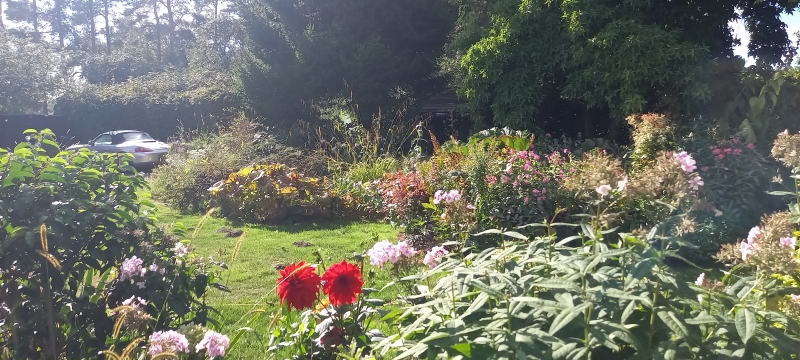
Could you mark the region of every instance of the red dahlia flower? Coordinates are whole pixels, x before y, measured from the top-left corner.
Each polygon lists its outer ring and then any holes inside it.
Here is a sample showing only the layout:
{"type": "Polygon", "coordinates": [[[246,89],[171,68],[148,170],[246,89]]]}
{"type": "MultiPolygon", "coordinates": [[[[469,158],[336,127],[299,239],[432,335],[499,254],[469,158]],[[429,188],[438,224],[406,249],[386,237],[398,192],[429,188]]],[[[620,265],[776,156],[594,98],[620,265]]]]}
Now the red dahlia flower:
{"type": "Polygon", "coordinates": [[[321,282],[321,278],[317,275],[314,268],[301,261],[301,262],[289,265],[280,271],[280,277],[277,281],[278,287],[278,292],[281,306],[285,301],[290,309],[293,307],[298,310],[314,307],[313,306],[318,294],[321,282]]]}
{"type": "Polygon", "coordinates": [[[363,279],[360,269],[356,265],[348,263],[344,261],[333,265],[323,274],[322,279],[325,283],[323,289],[324,293],[328,295],[331,303],[335,306],[340,306],[346,304],[351,304],[355,302],[357,294],[362,293],[363,279]]]}

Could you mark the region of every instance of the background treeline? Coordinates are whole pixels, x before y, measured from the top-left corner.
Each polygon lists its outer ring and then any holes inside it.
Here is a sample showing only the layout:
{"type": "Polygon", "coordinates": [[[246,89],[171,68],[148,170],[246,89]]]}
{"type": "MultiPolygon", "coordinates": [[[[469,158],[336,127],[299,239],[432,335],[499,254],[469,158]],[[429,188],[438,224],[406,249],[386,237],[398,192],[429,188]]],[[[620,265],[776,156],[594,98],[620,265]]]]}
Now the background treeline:
{"type": "MultiPolygon", "coordinates": [[[[589,138],[600,136],[625,140],[624,118],[632,113],[659,112],[688,123],[699,117],[719,119],[719,125],[735,132],[751,126],[755,133],[793,125],[784,116],[795,112],[793,101],[782,99],[798,91],[792,67],[797,47],[790,39],[780,15],[793,12],[798,5],[788,0],[734,0],[669,2],[635,1],[453,0],[0,0],[0,114],[53,114],[66,116],[80,125],[74,129],[80,141],[101,130],[135,126],[164,139],[182,129],[209,126],[237,109],[252,113],[281,134],[299,136],[298,124],[320,125],[322,114],[336,114],[344,102],[366,125],[375,116],[393,116],[399,108],[408,123],[425,108],[468,114],[477,129],[498,125],[589,138]],[[748,66],[732,53],[739,41],[728,24],[741,18],[751,38],[747,48],[756,65],[748,66]],[[461,101],[430,104],[430,99],[454,89],[461,101]],[[782,81],[781,90],[762,91],[769,81],[782,81]],[[783,69],[781,80],[773,74],[783,69]]],[[[428,125],[440,131],[448,126],[446,116],[437,118],[428,125]]]]}

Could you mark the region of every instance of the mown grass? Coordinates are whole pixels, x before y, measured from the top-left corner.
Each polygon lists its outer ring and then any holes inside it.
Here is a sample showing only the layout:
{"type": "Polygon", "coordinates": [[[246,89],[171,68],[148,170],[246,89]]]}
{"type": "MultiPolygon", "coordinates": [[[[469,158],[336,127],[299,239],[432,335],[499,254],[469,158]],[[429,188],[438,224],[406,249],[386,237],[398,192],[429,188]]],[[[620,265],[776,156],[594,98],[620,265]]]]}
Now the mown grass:
{"type": "MultiPolygon", "coordinates": [[[[209,304],[219,310],[218,319],[222,326],[221,331],[232,336],[236,330],[247,326],[252,328],[231,351],[227,359],[250,359],[287,358],[289,354],[270,354],[267,345],[269,336],[266,332],[272,314],[278,310],[278,299],[274,291],[278,274],[277,266],[303,260],[314,263],[317,258],[314,252],[319,251],[326,266],[344,259],[352,261],[354,252],[360,252],[371,247],[376,240],[395,239],[398,231],[386,224],[339,221],[277,226],[235,224],[223,219],[198,215],[186,215],[162,205],[158,205],[157,218],[159,223],[167,225],[181,223],[188,228],[188,236],[197,254],[225,262],[229,268],[221,273],[221,283],[231,289],[229,294],[214,289],[207,297],[209,304]],[[229,237],[217,231],[222,227],[244,230],[242,237],[229,237]],[[264,311],[256,321],[248,325],[255,311],[264,311]],[[307,242],[313,246],[296,246],[300,242],[307,242]]],[[[379,289],[394,280],[388,271],[382,271],[365,264],[365,286],[379,289]]],[[[396,299],[399,291],[398,287],[390,287],[373,296],[388,300],[396,299]]]]}

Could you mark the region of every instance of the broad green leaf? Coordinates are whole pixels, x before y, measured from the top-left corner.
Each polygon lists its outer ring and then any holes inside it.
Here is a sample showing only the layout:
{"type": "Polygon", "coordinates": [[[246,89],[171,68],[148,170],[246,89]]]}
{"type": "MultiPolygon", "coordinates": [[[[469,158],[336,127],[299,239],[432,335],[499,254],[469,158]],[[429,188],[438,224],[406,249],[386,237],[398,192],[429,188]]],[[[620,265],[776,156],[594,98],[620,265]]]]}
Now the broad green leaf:
{"type": "Polygon", "coordinates": [[[740,308],[737,312],[735,318],[735,324],[737,331],[743,342],[743,343],[747,344],[749,340],[754,334],[757,328],[756,317],[753,312],[746,308],[740,308]]]}
{"type": "Polygon", "coordinates": [[[758,114],[764,109],[765,105],[765,98],[763,97],[750,97],[749,101],[751,112],[749,113],[754,114],[758,114]]]}
{"type": "Polygon", "coordinates": [[[557,331],[561,329],[568,324],[574,319],[578,316],[583,314],[583,310],[590,305],[588,303],[584,303],[572,309],[563,310],[554,318],[548,331],[549,335],[554,335],[557,331]]]}
{"type": "Polygon", "coordinates": [[[689,338],[689,331],[681,318],[676,314],[670,310],[657,310],[657,314],[662,321],[678,336],[684,339],[689,338]]]}
{"type": "Polygon", "coordinates": [[[473,314],[474,312],[483,307],[489,298],[489,293],[481,292],[473,301],[469,307],[459,318],[462,319],[473,314]]]}
{"type": "Polygon", "coordinates": [[[795,196],[795,193],[786,191],[766,191],[765,193],[769,195],[780,196],[795,196]]]}

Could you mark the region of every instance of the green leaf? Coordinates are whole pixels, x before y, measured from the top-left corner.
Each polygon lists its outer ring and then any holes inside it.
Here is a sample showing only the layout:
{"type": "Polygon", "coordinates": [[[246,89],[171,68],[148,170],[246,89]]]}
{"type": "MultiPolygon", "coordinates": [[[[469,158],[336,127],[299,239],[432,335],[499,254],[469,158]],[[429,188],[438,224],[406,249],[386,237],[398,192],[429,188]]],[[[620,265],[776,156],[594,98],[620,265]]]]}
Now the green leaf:
{"type": "Polygon", "coordinates": [[[469,307],[459,318],[462,319],[466,317],[471,315],[485,304],[489,298],[489,293],[481,292],[473,301],[469,307]]]}
{"type": "Polygon", "coordinates": [[[657,314],[662,321],[678,336],[684,339],[689,338],[689,331],[682,319],[678,317],[675,313],[670,310],[658,310],[657,314]]]}
{"type": "Polygon", "coordinates": [[[756,321],[756,317],[753,312],[746,308],[742,308],[737,311],[735,318],[735,324],[737,331],[743,342],[743,343],[747,344],[748,340],[752,337],[756,330],[757,325],[756,321]]]}
{"type": "Polygon", "coordinates": [[[471,358],[472,351],[472,347],[470,343],[466,342],[465,343],[461,343],[453,345],[450,348],[468,358],[471,358]]]}
{"type": "Polygon", "coordinates": [[[572,309],[569,309],[562,311],[554,318],[548,331],[549,335],[554,335],[557,331],[561,329],[568,324],[574,319],[578,316],[581,315],[584,309],[589,306],[589,303],[584,303],[572,309]]]}
{"type": "Polygon", "coordinates": [[[505,298],[505,295],[501,292],[478,280],[471,279],[469,283],[470,285],[474,286],[483,291],[494,298],[501,299],[505,298]]]}
{"type": "Polygon", "coordinates": [[[749,100],[750,110],[750,114],[758,114],[764,109],[765,103],[765,98],[763,97],[751,97],[749,100]]]}
{"type": "Polygon", "coordinates": [[[769,195],[780,196],[795,196],[796,194],[792,192],[784,191],[766,191],[765,193],[769,195]]]}

